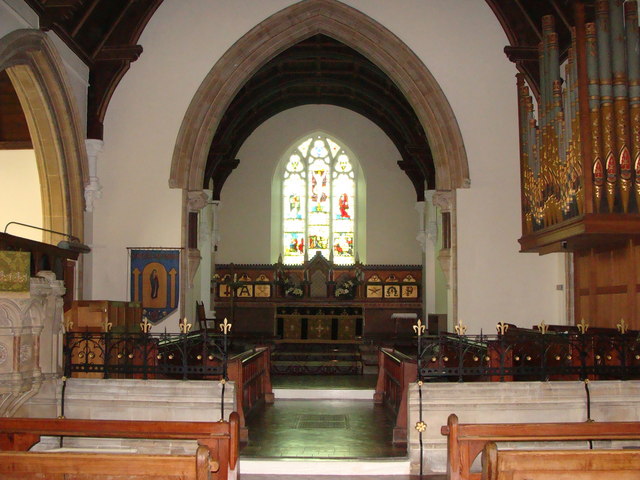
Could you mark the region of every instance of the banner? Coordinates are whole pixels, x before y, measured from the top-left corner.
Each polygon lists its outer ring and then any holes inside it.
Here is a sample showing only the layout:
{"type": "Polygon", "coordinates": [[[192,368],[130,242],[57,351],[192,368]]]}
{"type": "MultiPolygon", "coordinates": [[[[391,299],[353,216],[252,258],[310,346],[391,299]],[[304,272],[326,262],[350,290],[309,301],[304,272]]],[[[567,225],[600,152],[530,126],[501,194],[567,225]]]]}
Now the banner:
{"type": "Polygon", "coordinates": [[[130,289],[131,301],[140,302],[142,307],[142,315],[152,323],[157,323],[168,316],[178,308],[179,296],[180,249],[130,248],[130,289]]]}

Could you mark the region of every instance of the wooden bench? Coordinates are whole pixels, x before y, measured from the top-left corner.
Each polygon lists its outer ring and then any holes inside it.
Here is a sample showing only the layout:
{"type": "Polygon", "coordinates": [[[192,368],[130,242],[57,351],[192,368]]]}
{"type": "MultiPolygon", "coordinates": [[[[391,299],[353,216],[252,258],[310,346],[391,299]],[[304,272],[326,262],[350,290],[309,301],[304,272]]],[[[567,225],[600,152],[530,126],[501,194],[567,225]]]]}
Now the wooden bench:
{"type": "Polygon", "coordinates": [[[441,428],[441,433],[448,436],[447,443],[447,475],[450,480],[457,480],[480,479],[480,473],[470,473],[471,466],[476,458],[489,442],[520,442],[565,441],[613,440],[629,440],[640,439],[640,422],[596,422],[574,423],[532,423],[510,424],[459,424],[456,414],[451,414],[448,419],[447,425],[441,428]]]}
{"type": "Polygon", "coordinates": [[[622,450],[498,450],[495,443],[491,442],[484,447],[482,458],[482,480],[625,480],[638,479],[640,475],[640,451],[622,450]]]}
{"type": "Polygon", "coordinates": [[[134,478],[141,480],[208,480],[212,478],[212,473],[219,469],[219,464],[211,459],[208,447],[200,445],[194,455],[152,455],[142,454],[67,452],[22,452],[0,451],[0,475],[3,480],[47,479],[84,480],[94,479],[123,480],[134,478]]]}
{"type": "Polygon", "coordinates": [[[220,467],[210,475],[213,480],[226,480],[236,474],[239,446],[239,418],[237,412],[231,412],[229,422],[179,422],[103,420],[31,418],[0,418],[0,451],[26,451],[40,441],[41,436],[142,439],[187,440],[195,440],[198,444],[207,448],[210,457],[220,467]]]}

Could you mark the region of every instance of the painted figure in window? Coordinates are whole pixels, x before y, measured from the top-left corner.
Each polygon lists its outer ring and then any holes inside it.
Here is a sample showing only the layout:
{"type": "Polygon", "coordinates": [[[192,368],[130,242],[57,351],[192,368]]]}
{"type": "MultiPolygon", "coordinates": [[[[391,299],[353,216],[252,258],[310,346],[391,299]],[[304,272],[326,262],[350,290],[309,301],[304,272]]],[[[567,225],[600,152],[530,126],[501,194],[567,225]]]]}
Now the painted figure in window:
{"type": "Polygon", "coordinates": [[[319,235],[310,235],[309,238],[309,248],[312,249],[326,249],[327,247],[328,241],[327,243],[327,238],[319,235]]]}
{"type": "Polygon", "coordinates": [[[290,253],[297,253],[298,247],[298,239],[294,237],[291,240],[290,246],[289,249],[290,253]]]}
{"type": "Polygon", "coordinates": [[[316,203],[314,210],[318,212],[324,211],[322,204],[326,202],[327,198],[328,198],[326,190],[327,182],[326,170],[312,170],[311,187],[311,201],[316,203]]]}
{"type": "Polygon", "coordinates": [[[340,235],[337,239],[334,245],[334,252],[339,256],[353,256],[353,238],[350,236],[340,235]]]}
{"type": "Polygon", "coordinates": [[[289,195],[289,218],[294,218],[301,219],[300,208],[300,196],[295,194],[289,195]]]}
{"type": "Polygon", "coordinates": [[[339,218],[347,219],[351,218],[348,212],[347,211],[349,208],[348,193],[344,193],[340,195],[339,200],[339,218]]]}

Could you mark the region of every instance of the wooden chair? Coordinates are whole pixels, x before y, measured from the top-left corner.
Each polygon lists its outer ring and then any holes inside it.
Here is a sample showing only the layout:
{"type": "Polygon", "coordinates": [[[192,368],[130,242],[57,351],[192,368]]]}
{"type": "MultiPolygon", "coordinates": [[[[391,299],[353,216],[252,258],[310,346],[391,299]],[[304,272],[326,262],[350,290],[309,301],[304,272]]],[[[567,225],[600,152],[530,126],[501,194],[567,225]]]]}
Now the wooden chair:
{"type": "Polygon", "coordinates": [[[216,326],[216,322],[214,318],[207,318],[203,302],[201,301],[196,301],[196,313],[200,331],[207,331],[207,333],[219,333],[215,331],[216,326]]]}

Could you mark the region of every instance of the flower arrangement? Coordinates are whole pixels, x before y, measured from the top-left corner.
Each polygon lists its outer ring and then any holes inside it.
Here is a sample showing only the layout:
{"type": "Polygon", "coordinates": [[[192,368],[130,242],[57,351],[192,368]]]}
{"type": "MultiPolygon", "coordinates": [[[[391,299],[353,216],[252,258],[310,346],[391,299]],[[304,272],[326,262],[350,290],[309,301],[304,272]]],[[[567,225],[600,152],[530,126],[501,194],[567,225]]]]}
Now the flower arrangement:
{"type": "Polygon", "coordinates": [[[299,285],[287,277],[284,282],[284,292],[286,296],[299,298],[303,296],[304,292],[300,285],[299,285]]]}
{"type": "Polygon", "coordinates": [[[295,286],[291,286],[285,290],[285,294],[289,296],[296,297],[302,297],[303,295],[303,290],[299,287],[295,286]]]}
{"type": "Polygon", "coordinates": [[[338,298],[352,298],[355,296],[358,283],[354,277],[343,282],[338,286],[335,291],[335,296],[338,298]]]}

